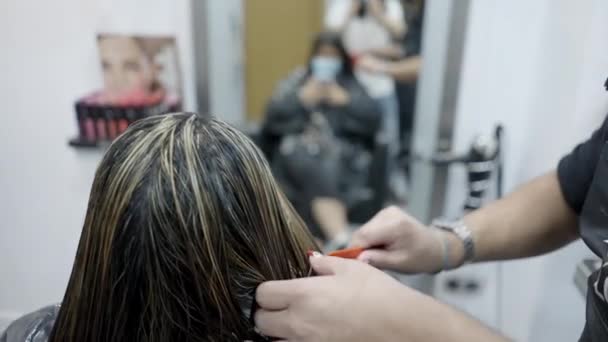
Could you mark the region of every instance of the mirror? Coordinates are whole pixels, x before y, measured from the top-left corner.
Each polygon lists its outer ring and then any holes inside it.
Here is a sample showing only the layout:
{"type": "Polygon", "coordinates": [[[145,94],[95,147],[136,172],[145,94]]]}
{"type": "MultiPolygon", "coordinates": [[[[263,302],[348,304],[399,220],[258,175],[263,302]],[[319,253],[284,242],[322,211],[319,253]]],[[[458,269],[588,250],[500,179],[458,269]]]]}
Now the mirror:
{"type": "MultiPolygon", "coordinates": [[[[214,46],[196,57],[208,69],[207,83],[210,111],[239,119],[231,121],[243,127],[254,127],[250,132],[266,153],[285,191],[318,238],[334,246],[345,245],[349,235],[344,229],[368,221],[378,210],[391,203],[406,205],[408,176],[418,74],[421,64],[422,32],[425,6],[422,0],[375,0],[365,1],[343,0],[275,1],[228,1],[223,4],[208,2],[203,8],[210,19],[205,32],[195,32],[195,46],[214,46]],[[223,103],[241,101],[242,113],[235,113],[223,103]],[[215,94],[227,92],[213,89],[224,83],[224,90],[231,89],[229,102],[215,94]],[[222,34],[216,25],[226,26],[222,34]],[[311,178],[320,180],[310,185],[311,178]],[[214,39],[221,40],[221,45],[214,43],[214,39]],[[242,53],[241,58],[235,57],[234,53],[242,53]],[[220,23],[218,16],[227,19],[220,23]]],[[[200,20],[195,20],[194,27],[200,27],[200,20]]]]}
{"type": "MultiPolygon", "coordinates": [[[[326,252],[346,247],[354,230],[387,205],[399,205],[424,222],[445,213],[444,202],[448,189],[449,165],[463,165],[465,150],[452,151],[457,101],[470,1],[383,0],[235,1],[220,2],[208,1],[194,3],[194,34],[198,78],[199,100],[207,109],[247,131],[267,156],[274,174],[284,191],[326,252]]],[[[415,288],[456,304],[493,325],[498,311],[486,311],[488,303],[498,303],[494,282],[497,272],[493,268],[474,275],[395,277],[415,288]]],[[[467,185],[458,183],[459,192],[467,192],[467,185]]]]}

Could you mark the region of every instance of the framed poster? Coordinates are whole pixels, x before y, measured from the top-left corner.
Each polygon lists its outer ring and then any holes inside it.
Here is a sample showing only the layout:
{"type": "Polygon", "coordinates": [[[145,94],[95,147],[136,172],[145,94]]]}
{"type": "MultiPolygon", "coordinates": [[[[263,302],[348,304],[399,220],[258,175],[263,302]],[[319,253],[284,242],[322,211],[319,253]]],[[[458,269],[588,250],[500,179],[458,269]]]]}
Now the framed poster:
{"type": "Polygon", "coordinates": [[[171,37],[110,34],[98,34],[97,41],[99,55],[103,76],[104,87],[102,93],[104,98],[102,102],[115,103],[127,98],[136,97],[148,97],[153,95],[174,96],[181,98],[181,72],[179,64],[178,53],[175,38],[171,37]]]}

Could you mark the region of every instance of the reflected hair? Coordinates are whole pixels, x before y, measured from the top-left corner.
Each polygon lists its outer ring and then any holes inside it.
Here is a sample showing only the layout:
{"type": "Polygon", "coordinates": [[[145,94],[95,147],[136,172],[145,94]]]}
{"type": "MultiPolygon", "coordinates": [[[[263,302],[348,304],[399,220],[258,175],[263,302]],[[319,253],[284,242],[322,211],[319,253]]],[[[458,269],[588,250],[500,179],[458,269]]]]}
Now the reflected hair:
{"type": "Polygon", "coordinates": [[[227,124],[207,116],[183,113],[147,118],[134,124],[110,146],[95,175],[84,225],[69,283],[49,341],[222,341],[267,340],[255,333],[249,311],[256,288],[261,282],[307,276],[310,266],[305,251],[318,248],[306,227],[279,188],[261,152],[247,137],[227,124]]]}
{"type": "Polygon", "coordinates": [[[354,77],[354,68],[352,59],[349,55],[342,40],[341,35],[335,32],[330,31],[326,31],[317,34],[313,41],[308,63],[307,73],[309,76],[312,72],[311,64],[313,57],[319,53],[322,46],[333,46],[338,51],[339,57],[342,63],[342,68],[339,74],[344,77],[354,77]]]}

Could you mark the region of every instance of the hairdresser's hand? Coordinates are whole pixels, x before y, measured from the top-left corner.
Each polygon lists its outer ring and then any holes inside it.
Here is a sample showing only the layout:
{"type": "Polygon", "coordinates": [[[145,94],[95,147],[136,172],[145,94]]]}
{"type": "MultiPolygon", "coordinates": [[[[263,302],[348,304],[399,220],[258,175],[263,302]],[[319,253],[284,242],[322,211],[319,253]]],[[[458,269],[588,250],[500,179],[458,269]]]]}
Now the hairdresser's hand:
{"type": "Polygon", "coordinates": [[[310,77],[300,89],[298,95],[300,100],[304,106],[308,107],[312,107],[317,106],[319,102],[323,100],[325,92],[324,86],[321,82],[317,80],[312,77],[310,77]]]}
{"type": "Polygon", "coordinates": [[[311,342],[328,341],[332,342],[383,341],[421,342],[468,341],[506,342],[506,339],[496,334],[478,322],[429,297],[402,285],[392,278],[380,271],[357,261],[321,256],[323,257],[311,257],[311,265],[320,276],[315,277],[263,283],[257,288],[256,299],[260,307],[255,316],[256,327],[265,335],[275,337],[288,342],[311,342]]]}
{"type": "Polygon", "coordinates": [[[359,0],[351,0],[351,5],[348,13],[347,20],[349,20],[357,16],[358,16],[359,13],[362,5],[362,2],[359,0]]]}
{"type": "Polygon", "coordinates": [[[368,54],[369,55],[362,56],[357,63],[357,67],[362,70],[367,71],[373,73],[378,73],[382,74],[388,72],[388,64],[380,59],[368,54]]]}
{"type": "Polygon", "coordinates": [[[350,102],[350,96],[348,92],[336,82],[332,82],[326,85],[326,92],[327,96],[326,98],[328,103],[334,106],[347,106],[350,102]]]}
{"type": "Polygon", "coordinates": [[[384,5],[380,0],[368,0],[367,3],[368,10],[371,15],[375,18],[380,19],[384,19],[385,14],[385,10],[384,5]]]}
{"type": "Polygon", "coordinates": [[[434,272],[441,269],[443,262],[443,247],[441,234],[448,234],[426,227],[405,212],[396,207],[390,207],[381,211],[354,233],[351,242],[351,246],[363,247],[368,249],[359,256],[359,260],[365,261],[376,267],[393,270],[404,273],[415,273],[434,272]]]}
{"type": "Polygon", "coordinates": [[[257,290],[256,299],[260,307],[255,316],[256,325],[264,335],[275,337],[291,342],[328,341],[336,342],[371,341],[408,341],[406,329],[408,322],[427,298],[402,285],[386,274],[366,264],[356,261],[324,256],[316,257],[312,256],[310,261],[314,269],[321,276],[283,281],[274,281],[261,284],[257,290]]]}

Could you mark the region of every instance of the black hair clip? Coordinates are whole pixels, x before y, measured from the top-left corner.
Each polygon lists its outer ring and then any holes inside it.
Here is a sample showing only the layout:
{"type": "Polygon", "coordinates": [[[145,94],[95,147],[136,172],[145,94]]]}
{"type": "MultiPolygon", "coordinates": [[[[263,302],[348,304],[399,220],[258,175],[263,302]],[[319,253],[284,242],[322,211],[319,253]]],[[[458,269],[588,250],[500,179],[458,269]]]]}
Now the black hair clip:
{"type": "Polygon", "coordinates": [[[604,84],[604,86],[607,92],[608,90],[608,78],[607,78],[604,84]]]}

